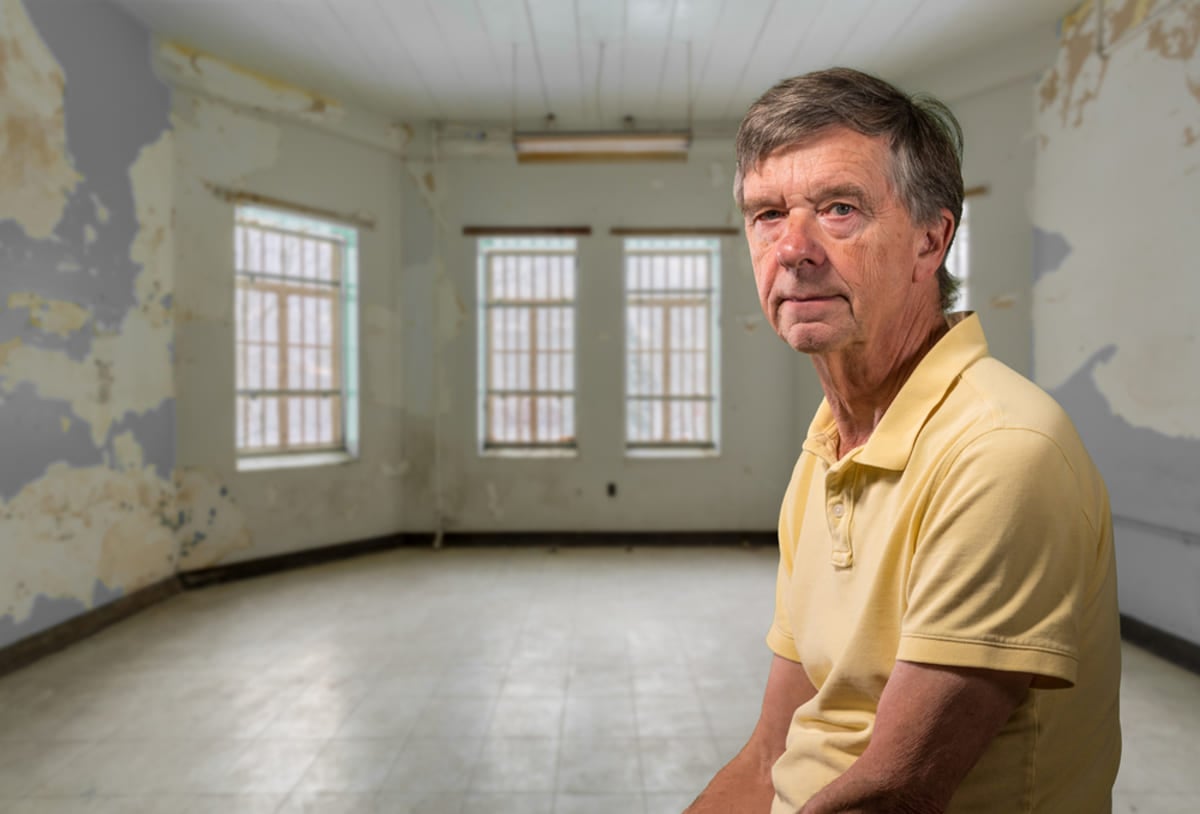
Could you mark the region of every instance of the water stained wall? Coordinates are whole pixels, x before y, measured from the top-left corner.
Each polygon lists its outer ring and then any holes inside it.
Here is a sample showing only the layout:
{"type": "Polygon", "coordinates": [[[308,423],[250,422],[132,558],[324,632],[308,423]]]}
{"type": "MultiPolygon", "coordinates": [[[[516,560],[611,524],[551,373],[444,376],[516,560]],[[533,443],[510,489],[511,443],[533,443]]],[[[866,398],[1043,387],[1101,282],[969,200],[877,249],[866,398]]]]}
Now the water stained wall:
{"type": "Polygon", "coordinates": [[[176,552],[173,495],[175,412],[172,353],[171,140],[168,90],[150,70],[148,31],[109,4],[67,0],[50,4],[0,0],[0,440],[0,647],[174,573],[176,552]]]}
{"type": "Polygon", "coordinates": [[[1057,63],[1042,80],[1036,96],[1038,135],[1034,205],[1035,242],[1034,367],[1037,380],[1054,394],[1075,419],[1110,488],[1116,525],[1122,608],[1127,613],[1200,643],[1200,332],[1195,314],[1200,292],[1195,231],[1200,204],[1200,1],[1125,0],[1102,4],[1087,2],[1063,22],[1057,63]]]}

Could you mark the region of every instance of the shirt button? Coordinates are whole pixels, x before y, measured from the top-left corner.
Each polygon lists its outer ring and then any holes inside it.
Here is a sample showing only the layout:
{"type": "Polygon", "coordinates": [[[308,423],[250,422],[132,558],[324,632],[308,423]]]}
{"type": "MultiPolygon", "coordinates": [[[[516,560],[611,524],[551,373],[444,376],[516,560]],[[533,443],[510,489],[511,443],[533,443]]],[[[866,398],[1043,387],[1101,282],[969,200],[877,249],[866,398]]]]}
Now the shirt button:
{"type": "Polygon", "coordinates": [[[844,514],[845,510],[843,504],[838,503],[833,505],[832,510],[834,517],[841,518],[844,514]]]}

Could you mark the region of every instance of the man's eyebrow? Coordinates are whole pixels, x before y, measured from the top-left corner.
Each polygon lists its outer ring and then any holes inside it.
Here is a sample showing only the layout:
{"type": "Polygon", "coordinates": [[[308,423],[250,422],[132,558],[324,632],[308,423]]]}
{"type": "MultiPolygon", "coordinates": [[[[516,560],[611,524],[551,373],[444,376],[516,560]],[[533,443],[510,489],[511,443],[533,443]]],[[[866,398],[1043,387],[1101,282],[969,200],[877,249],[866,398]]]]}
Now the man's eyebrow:
{"type": "Polygon", "coordinates": [[[849,198],[861,203],[869,200],[869,196],[864,188],[856,184],[844,183],[816,188],[814,197],[818,200],[827,200],[833,198],[849,198]]]}
{"type": "Polygon", "coordinates": [[[748,198],[743,201],[741,208],[743,215],[748,215],[753,212],[767,208],[776,208],[787,205],[782,200],[780,196],[758,196],[760,197],[748,198]]]}

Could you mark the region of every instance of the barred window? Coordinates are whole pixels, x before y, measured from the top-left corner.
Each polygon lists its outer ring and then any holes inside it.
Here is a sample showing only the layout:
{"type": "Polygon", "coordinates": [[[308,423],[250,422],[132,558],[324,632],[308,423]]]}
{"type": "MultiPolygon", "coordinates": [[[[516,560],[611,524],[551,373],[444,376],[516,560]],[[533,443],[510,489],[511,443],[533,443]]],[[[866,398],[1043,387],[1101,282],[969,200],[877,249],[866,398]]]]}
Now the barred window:
{"type": "Polygon", "coordinates": [[[957,230],[955,238],[945,259],[945,264],[949,273],[960,281],[960,285],[954,301],[948,311],[952,312],[962,311],[970,309],[969,284],[970,265],[969,260],[970,252],[969,213],[969,203],[964,200],[961,220],[957,230]]]}
{"type": "Polygon", "coordinates": [[[357,234],[354,229],[277,210],[238,205],[235,217],[236,447],[240,457],[335,451],[357,452],[357,315],[356,302],[357,234]]]}
{"type": "Polygon", "coordinates": [[[483,451],[550,451],[575,449],[575,282],[576,240],[570,237],[482,238],[478,244],[480,323],[480,435],[483,451]]]}
{"type": "Polygon", "coordinates": [[[626,445],[628,450],[714,450],[717,446],[718,408],[718,337],[720,241],[715,238],[658,239],[628,238],[624,243],[626,307],[626,445]]]}

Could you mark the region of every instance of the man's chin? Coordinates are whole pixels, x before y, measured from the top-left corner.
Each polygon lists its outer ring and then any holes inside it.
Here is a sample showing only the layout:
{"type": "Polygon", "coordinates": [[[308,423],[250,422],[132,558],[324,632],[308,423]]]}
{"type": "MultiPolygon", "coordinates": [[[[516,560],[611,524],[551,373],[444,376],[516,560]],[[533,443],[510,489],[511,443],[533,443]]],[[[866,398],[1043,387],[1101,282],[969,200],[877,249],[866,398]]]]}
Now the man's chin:
{"type": "Polygon", "coordinates": [[[781,337],[790,347],[799,352],[809,354],[816,354],[834,350],[840,343],[840,337],[837,331],[830,326],[822,324],[806,324],[804,325],[794,325],[785,331],[781,333],[781,337]]]}

